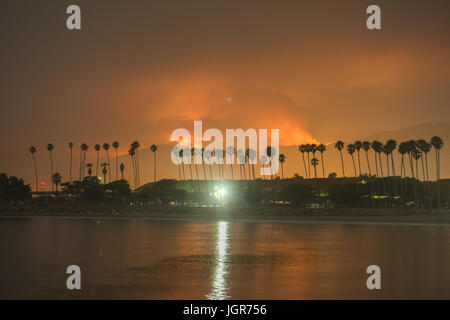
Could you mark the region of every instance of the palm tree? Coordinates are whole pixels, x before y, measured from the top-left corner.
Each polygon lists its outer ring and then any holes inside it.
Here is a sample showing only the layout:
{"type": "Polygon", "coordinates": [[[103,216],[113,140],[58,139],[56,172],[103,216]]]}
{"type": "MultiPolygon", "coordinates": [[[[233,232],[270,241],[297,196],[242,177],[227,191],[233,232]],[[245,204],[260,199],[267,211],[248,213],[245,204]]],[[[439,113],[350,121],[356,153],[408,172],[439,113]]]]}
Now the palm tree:
{"type": "Polygon", "coordinates": [[[180,150],[179,151],[179,157],[182,159],[181,164],[183,172],[183,180],[187,179],[185,177],[184,161],[183,160],[184,154],[184,150],[182,149],[180,150]]]}
{"type": "Polygon", "coordinates": [[[420,149],[424,156],[422,158],[422,164],[423,174],[424,180],[428,181],[429,179],[429,175],[428,164],[427,155],[431,150],[431,144],[430,144],[426,141],[424,139],[420,139],[417,141],[417,145],[419,149],[420,149]],[[425,166],[424,164],[424,157],[425,159],[425,166]],[[425,172],[425,168],[426,166],[426,174],[425,172]]]}
{"type": "Polygon", "coordinates": [[[312,150],[312,145],[310,144],[306,144],[305,146],[305,150],[307,154],[308,164],[308,178],[310,178],[310,174],[311,170],[310,166],[311,162],[310,161],[310,156],[309,154],[312,150]]]}
{"type": "Polygon", "coordinates": [[[305,160],[304,154],[306,151],[306,146],[303,144],[298,146],[298,151],[301,152],[305,171],[305,175],[306,179],[308,177],[308,173],[305,160]]]}
{"type": "Polygon", "coordinates": [[[358,140],[358,141],[355,142],[354,145],[357,152],[358,160],[359,175],[361,176],[362,172],[361,171],[360,152],[361,148],[363,147],[362,142],[358,140]]]}
{"type": "Polygon", "coordinates": [[[203,147],[201,150],[202,160],[202,164],[204,176],[204,180],[207,180],[206,174],[205,163],[204,158],[205,160],[204,152],[205,154],[205,150],[203,147]]]}
{"type": "Polygon", "coordinates": [[[344,149],[344,143],[342,141],[338,141],[335,143],[335,147],[340,153],[341,159],[341,163],[342,167],[343,177],[345,177],[345,173],[344,162],[342,152],[343,147],[344,149]]]}
{"type": "MultiPolygon", "coordinates": [[[[272,180],[273,179],[272,164],[272,160],[275,154],[274,150],[275,149],[270,146],[268,146],[265,153],[269,159],[270,171],[270,175],[272,180]]],[[[250,176],[250,173],[249,174],[250,176]]]]}
{"type": "Polygon", "coordinates": [[[253,178],[254,180],[256,179],[255,174],[255,159],[256,161],[257,154],[256,150],[252,149],[248,149],[248,156],[249,162],[251,165],[253,178]]]}
{"type": "Polygon", "coordinates": [[[48,150],[50,155],[51,171],[51,175],[50,175],[52,183],[51,181],[51,191],[53,191],[54,190],[53,185],[53,179],[52,181],[53,173],[53,162],[52,151],[54,148],[53,144],[49,143],[47,146],[47,150],[48,150]]]}
{"type": "Polygon", "coordinates": [[[283,165],[286,159],[286,156],[285,155],[281,153],[279,156],[279,161],[281,165],[282,179],[284,179],[284,170],[283,165]]]}
{"type": "Polygon", "coordinates": [[[88,168],[87,172],[88,170],[88,176],[91,177],[92,175],[92,170],[93,164],[91,163],[87,163],[86,166],[88,168]]]}
{"type": "Polygon", "coordinates": [[[401,176],[402,178],[404,174],[406,177],[406,170],[404,162],[404,156],[408,151],[408,147],[406,142],[403,142],[399,144],[398,151],[401,155],[401,176]]]}
{"type": "Polygon", "coordinates": [[[316,167],[319,163],[319,160],[317,158],[313,157],[311,160],[311,164],[313,165],[315,174],[315,178],[317,178],[317,172],[316,167]]]}
{"type": "Polygon", "coordinates": [[[136,175],[135,158],[134,160],[135,154],[135,150],[132,148],[130,148],[128,152],[131,158],[133,171],[133,180],[135,189],[137,187],[136,183],[136,175]]]}
{"type": "Polygon", "coordinates": [[[240,149],[236,151],[237,163],[239,164],[240,172],[240,179],[243,180],[243,177],[245,181],[245,152],[242,150],[240,149]],[[243,175],[244,172],[244,177],[243,175]]]}
{"type": "Polygon", "coordinates": [[[368,151],[370,150],[371,146],[370,142],[366,141],[362,142],[362,147],[366,154],[367,165],[368,167],[369,176],[371,176],[371,171],[370,164],[368,156],[368,151]]]}
{"type": "Polygon", "coordinates": [[[353,155],[355,151],[355,146],[352,144],[348,144],[347,146],[347,150],[350,155],[351,155],[354,167],[355,178],[357,175],[357,173],[355,161],[353,155]]]}
{"type": "Polygon", "coordinates": [[[228,165],[230,165],[231,179],[232,180],[234,180],[234,176],[233,167],[234,160],[235,150],[233,146],[230,146],[226,148],[226,152],[229,157],[233,157],[233,161],[228,165]]]}
{"type": "Polygon", "coordinates": [[[320,144],[318,147],[318,151],[319,151],[321,155],[322,167],[323,178],[325,178],[324,161],[323,157],[323,153],[326,151],[326,146],[324,144],[320,144]]]}
{"type": "Polygon", "coordinates": [[[395,151],[397,148],[397,143],[395,140],[391,139],[390,138],[387,142],[387,144],[389,147],[389,154],[391,157],[392,175],[395,176],[396,176],[395,163],[394,164],[393,151],[395,151]]]}
{"type": "Polygon", "coordinates": [[[118,149],[120,145],[121,144],[117,141],[115,141],[112,143],[112,147],[115,149],[116,157],[116,180],[118,180],[118,167],[119,169],[118,160],[118,149]]]}
{"type": "Polygon", "coordinates": [[[58,172],[57,172],[52,175],[52,183],[55,184],[56,188],[55,190],[57,195],[58,195],[58,187],[61,182],[62,177],[61,176],[58,172]]]}
{"type": "Polygon", "coordinates": [[[88,147],[89,146],[85,143],[82,143],[81,147],[82,153],[82,179],[84,179],[85,175],[85,171],[84,171],[86,160],[87,153],[88,147]]]}
{"type": "Polygon", "coordinates": [[[71,185],[72,181],[72,159],[73,151],[72,153],[74,144],[73,142],[69,142],[68,145],[68,146],[70,150],[70,168],[69,166],[70,174],[70,178],[69,182],[71,185]]]}
{"type": "Polygon", "coordinates": [[[407,149],[409,161],[410,163],[411,176],[414,178],[415,178],[414,168],[413,161],[413,156],[416,149],[417,149],[416,142],[415,140],[410,140],[406,142],[407,149]]]}
{"type": "Polygon", "coordinates": [[[137,185],[139,188],[140,184],[140,169],[139,152],[140,144],[138,141],[134,141],[131,146],[135,151],[136,170],[136,177],[137,185]]]}
{"type": "Polygon", "coordinates": [[[120,166],[121,175],[121,179],[124,180],[124,173],[125,167],[123,163],[121,163],[120,166]]]}
{"type": "Polygon", "coordinates": [[[102,163],[101,165],[102,169],[102,173],[104,177],[104,183],[105,185],[107,181],[106,180],[106,175],[108,171],[107,168],[109,165],[109,163],[102,163]]]}
{"type": "Polygon", "coordinates": [[[251,180],[251,176],[250,163],[250,150],[248,147],[245,151],[245,157],[247,165],[248,173],[248,179],[251,180]]]}
{"type": "Polygon", "coordinates": [[[378,168],[377,155],[378,153],[378,158],[380,166],[380,172],[382,177],[384,177],[382,166],[381,157],[381,153],[383,149],[383,144],[380,142],[376,140],[375,139],[372,143],[372,149],[374,150],[375,156],[375,160],[377,175],[378,177],[378,168]]]}
{"type": "Polygon", "coordinates": [[[29,149],[29,151],[32,155],[33,162],[34,164],[35,178],[35,182],[36,192],[40,191],[39,190],[38,187],[38,180],[37,169],[35,156],[36,150],[37,149],[33,146],[32,145],[29,149]]]}
{"type": "Polygon", "coordinates": [[[158,148],[156,145],[152,144],[150,148],[150,149],[153,153],[154,157],[154,182],[156,182],[157,163],[156,160],[156,152],[158,148]]]}
{"type": "Polygon", "coordinates": [[[388,145],[384,145],[382,151],[386,156],[387,173],[387,177],[391,176],[390,175],[389,170],[389,161],[388,163],[389,155],[389,147],[388,145]]]}
{"type": "Polygon", "coordinates": [[[439,184],[440,176],[440,149],[442,149],[443,145],[444,144],[442,139],[441,138],[437,136],[433,136],[430,141],[431,145],[435,148],[436,164],[436,177],[438,193],[438,210],[440,210],[440,182],[439,184]]]}
{"type": "MultiPolygon", "coordinates": [[[[110,162],[109,153],[110,144],[108,143],[104,143],[103,145],[103,149],[105,150],[107,157],[107,163],[108,167],[110,166],[110,162]]],[[[111,173],[109,169],[109,181],[111,182],[111,173]]],[[[108,171],[105,167],[103,167],[102,172],[103,173],[104,171],[108,171]]],[[[105,182],[106,184],[106,181],[105,182]]]]}
{"type": "Polygon", "coordinates": [[[96,176],[98,177],[99,161],[99,152],[101,148],[102,147],[98,144],[97,143],[94,147],[97,153],[96,171],[96,176]]]}

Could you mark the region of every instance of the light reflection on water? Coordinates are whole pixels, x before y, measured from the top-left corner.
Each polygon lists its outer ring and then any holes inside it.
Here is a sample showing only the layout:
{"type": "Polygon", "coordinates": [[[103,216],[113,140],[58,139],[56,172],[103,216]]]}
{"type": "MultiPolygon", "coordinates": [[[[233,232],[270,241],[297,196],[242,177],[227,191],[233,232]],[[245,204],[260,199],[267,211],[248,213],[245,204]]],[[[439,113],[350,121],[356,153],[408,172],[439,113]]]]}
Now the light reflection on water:
{"type": "Polygon", "coordinates": [[[216,247],[215,254],[215,266],[214,273],[212,279],[212,286],[211,291],[206,297],[210,300],[223,300],[231,297],[227,295],[228,283],[227,284],[228,265],[228,252],[229,248],[228,227],[228,222],[222,221],[217,223],[216,247]]]}

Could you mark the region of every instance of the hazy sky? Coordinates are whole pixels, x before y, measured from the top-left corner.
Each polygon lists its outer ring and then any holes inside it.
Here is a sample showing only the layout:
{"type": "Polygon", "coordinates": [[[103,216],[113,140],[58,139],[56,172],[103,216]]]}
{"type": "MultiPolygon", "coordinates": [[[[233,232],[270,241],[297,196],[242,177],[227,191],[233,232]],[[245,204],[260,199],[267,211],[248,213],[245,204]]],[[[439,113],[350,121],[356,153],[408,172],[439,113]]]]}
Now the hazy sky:
{"type": "Polygon", "coordinates": [[[315,140],[323,142],[369,136],[375,132],[424,123],[450,120],[450,18],[449,0],[438,1],[389,0],[377,1],[350,0],[342,1],[227,0],[93,1],[46,1],[2,0],[0,7],[1,66],[0,81],[1,89],[0,170],[20,175],[19,168],[31,165],[27,149],[31,144],[43,151],[48,141],[56,145],[55,153],[66,152],[67,141],[92,144],[121,140],[124,152],[131,141],[137,139],[145,146],[167,142],[172,130],[181,127],[192,128],[193,120],[203,120],[205,127],[232,128],[280,128],[281,143],[289,145],[315,140]],[[382,10],[382,31],[370,31],[365,27],[366,9],[369,4],[379,4],[382,10]],[[66,30],[66,6],[77,3],[82,9],[82,31],[66,30]]]}

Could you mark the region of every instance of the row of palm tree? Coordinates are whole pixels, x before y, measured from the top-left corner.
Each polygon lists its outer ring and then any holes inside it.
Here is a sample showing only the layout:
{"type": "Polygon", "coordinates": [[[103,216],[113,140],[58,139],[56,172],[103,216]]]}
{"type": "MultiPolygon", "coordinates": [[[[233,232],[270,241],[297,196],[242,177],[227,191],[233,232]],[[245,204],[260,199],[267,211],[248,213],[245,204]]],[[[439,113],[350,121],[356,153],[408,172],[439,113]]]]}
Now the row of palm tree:
{"type": "MultiPolygon", "coordinates": [[[[369,151],[373,149],[375,169],[374,175],[380,177],[397,176],[394,158],[394,151],[397,150],[401,156],[400,171],[400,177],[408,176],[407,167],[411,177],[419,179],[419,166],[422,165],[422,180],[429,181],[428,154],[434,147],[436,162],[436,178],[440,180],[440,151],[444,144],[440,137],[435,136],[428,142],[423,139],[406,141],[399,144],[391,138],[384,144],[376,140],[371,142],[367,141],[357,141],[345,145],[343,141],[338,141],[333,145],[339,152],[341,160],[342,176],[346,178],[343,150],[347,151],[352,160],[355,177],[365,174],[372,176],[372,170],[369,158],[369,151]],[[367,165],[367,172],[362,169],[360,151],[364,151],[367,165]],[[383,168],[382,153],[385,157],[385,166],[383,168]]],[[[237,157],[240,171],[240,180],[247,180],[256,179],[255,168],[257,153],[253,149],[239,150],[231,147],[226,150],[208,150],[198,148],[182,149],[177,154],[182,158],[185,152],[189,152],[189,156],[195,157],[199,155],[206,159],[217,156],[218,160],[219,180],[225,179],[224,159],[226,155],[237,157]]],[[[102,167],[103,182],[112,181],[111,177],[109,149],[111,145],[115,150],[116,164],[115,180],[119,180],[119,169],[123,178],[125,167],[123,163],[119,164],[119,150],[120,144],[117,140],[111,144],[107,143],[94,145],[97,155],[95,175],[99,177],[99,167],[102,167]],[[100,152],[101,148],[105,151],[107,162],[100,164],[100,152]]],[[[304,144],[297,147],[302,156],[302,160],[306,178],[311,178],[312,174],[311,165],[314,171],[314,178],[318,178],[317,167],[321,163],[322,171],[322,178],[325,178],[325,171],[324,154],[328,148],[323,144],[304,144]],[[317,158],[320,153],[320,162],[317,158]]],[[[134,185],[137,189],[141,185],[140,176],[140,145],[139,141],[133,141],[128,152],[131,157],[134,185]]],[[[86,162],[89,146],[83,142],[80,146],[80,161],[79,180],[85,179],[86,169],[89,176],[93,174],[93,164],[86,162]]],[[[263,164],[272,164],[275,153],[274,147],[268,146],[265,153],[260,159],[263,164]]],[[[200,180],[199,168],[195,163],[193,172],[192,161],[188,166],[191,180],[200,180]]],[[[38,173],[36,163],[36,149],[33,145],[29,150],[32,155],[35,170],[36,190],[38,190],[38,173]]],[[[50,176],[53,177],[54,166],[52,153],[54,146],[50,143],[46,146],[50,156],[50,176]]],[[[185,165],[182,161],[178,166],[179,180],[186,180],[185,165]]],[[[157,178],[156,155],[157,145],[151,145],[150,149],[154,155],[154,182],[157,178]]],[[[68,146],[70,150],[70,182],[72,182],[73,143],[69,142],[68,146]]],[[[284,179],[284,166],[286,159],[285,154],[279,154],[279,161],[281,165],[281,178],[284,179]]],[[[208,180],[207,172],[204,161],[202,161],[203,173],[203,179],[208,180]]],[[[234,179],[234,173],[233,164],[229,164],[231,179],[234,179]]],[[[209,179],[214,180],[212,168],[209,164],[209,179]]],[[[54,189],[54,183],[52,178],[52,192],[54,189]]],[[[271,173],[270,177],[273,179],[275,175],[271,173]]]]}
{"type": "MultiPolygon", "coordinates": [[[[111,182],[111,170],[107,170],[111,166],[110,161],[109,150],[111,146],[115,149],[116,169],[115,180],[119,180],[119,169],[121,173],[121,179],[123,179],[125,167],[122,162],[119,166],[119,153],[118,151],[120,144],[117,140],[110,144],[106,142],[101,147],[99,143],[94,146],[97,155],[96,164],[95,176],[99,177],[99,168],[101,168],[104,183],[111,182]],[[100,152],[102,148],[105,152],[107,161],[100,164],[100,152]]],[[[86,163],[87,158],[87,154],[89,147],[86,143],[82,143],[80,146],[79,177],[78,177],[81,182],[86,176],[86,172],[90,178],[93,173],[93,163],[86,163]]],[[[134,141],[131,145],[129,153],[132,157],[134,184],[135,183],[136,188],[140,186],[139,165],[139,151],[140,145],[138,141],[134,141]]],[[[56,180],[55,179],[53,155],[54,145],[50,143],[46,147],[50,156],[50,169],[51,191],[57,190],[57,186],[61,177],[59,173],[58,174],[56,180]]],[[[37,149],[34,145],[28,149],[32,156],[35,174],[35,187],[37,192],[39,190],[38,177],[38,171],[36,161],[36,155],[37,149]]],[[[73,149],[74,145],[73,141],[68,143],[69,153],[69,182],[72,183],[73,179],[72,169],[73,167],[73,149]]],[[[157,146],[153,144],[150,149],[154,154],[154,180],[155,182],[157,177],[156,166],[156,156],[157,146]]]]}
{"type": "MultiPolygon", "coordinates": [[[[375,175],[381,177],[397,176],[394,158],[394,151],[397,150],[401,156],[400,171],[400,176],[404,177],[408,176],[405,164],[405,154],[409,163],[410,171],[410,176],[420,180],[419,169],[419,159],[421,159],[422,170],[422,181],[429,181],[428,154],[433,147],[436,152],[436,179],[440,180],[440,150],[443,146],[443,140],[437,136],[433,136],[429,142],[423,139],[402,142],[397,146],[396,140],[390,139],[384,144],[376,140],[372,142],[364,141],[357,141],[346,146],[346,149],[352,159],[355,177],[363,175],[363,170],[361,165],[360,154],[361,150],[365,151],[367,166],[367,174],[372,177],[372,173],[369,158],[369,150],[374,150],[375,175]],[[386,162],[385,171],[383,169],[382,154],[384,154],[386,162]],[[354,157],[355,151],[357,155],[358,164],[357,166],[354,157]],[[414,169],[414,160],[416,164],[414,169]]],[[[346,145],[341,141],[337,141],[334,146],[340,153],[342,169],[342,177],[346,176],[345,171],[343,155],[342,151],[346,145]]],[[[312,151],[315,147],[309,147],[304,147],[300,146],[299,149],[312,151]]]]}

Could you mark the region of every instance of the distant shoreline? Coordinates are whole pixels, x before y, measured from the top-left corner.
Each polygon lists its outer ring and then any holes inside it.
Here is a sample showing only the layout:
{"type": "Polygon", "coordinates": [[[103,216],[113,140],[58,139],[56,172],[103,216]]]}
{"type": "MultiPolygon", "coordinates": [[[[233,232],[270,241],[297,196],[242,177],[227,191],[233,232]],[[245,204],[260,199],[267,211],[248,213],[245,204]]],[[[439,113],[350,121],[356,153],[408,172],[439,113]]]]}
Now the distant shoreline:
{"type": "Polygon", "coordinates": [[[62,211],[42,212],[31,212],[24,211],[20,212],[6,211],[0,212],[0,219],[23,218],[29,218],[40,217],[44,218],[85,219],[139,219],[155,221],[197,221],[201,222],[224,221],[274,223],[322,224],[371,225],[398,225],[421,226],[425,225],[436,226],[450,226],[450,210],[440,210],[442,211],[413,209],[407,210],[383,209],[309,209],[272,207],[274,208],[182,208],[148,209],[143,212],[104,212],[66,212],[62,211]]]}

